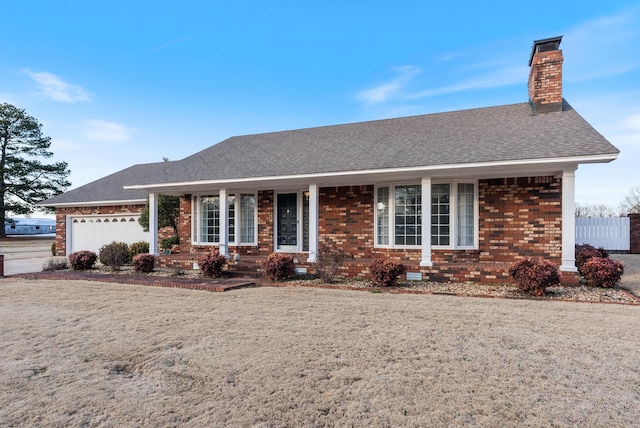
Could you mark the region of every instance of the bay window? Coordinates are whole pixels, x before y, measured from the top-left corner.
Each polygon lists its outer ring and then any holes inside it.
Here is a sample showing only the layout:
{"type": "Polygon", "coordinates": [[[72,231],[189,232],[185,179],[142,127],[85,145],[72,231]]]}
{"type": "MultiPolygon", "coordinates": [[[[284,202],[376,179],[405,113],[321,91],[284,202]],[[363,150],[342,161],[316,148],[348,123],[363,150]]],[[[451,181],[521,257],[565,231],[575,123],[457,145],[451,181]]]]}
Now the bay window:
{"type": "MultiPolygon", "coordinates": [[[[228,241],[230,245],[251,245],[257,242],[256,232],[257,214],[256,195],[248,193],[232,194],[227,195],[228,207],[227,211],[228,227],[228,241]]],[[[196,244],[219,244],[221,223],[220,208],[220,196],[215,195],[200,195],[194,198],[193,217],[193,234],[192,241],[196,244]]]]}
{"type": "MultiPolygon", "coordinates": [[[[431,184],[431,221],[430,236],[423,239],[430,239],[431,245],[435,247],[458,248],[475,248],[477,232],[477,207],[476,184],[472,182],[441,182],[431,184]]],[[[376,187],[376,245],[384,247],[420,247],[423,238],[422,217],[422,206],[421,185],[391,185],[376,187]]]]}

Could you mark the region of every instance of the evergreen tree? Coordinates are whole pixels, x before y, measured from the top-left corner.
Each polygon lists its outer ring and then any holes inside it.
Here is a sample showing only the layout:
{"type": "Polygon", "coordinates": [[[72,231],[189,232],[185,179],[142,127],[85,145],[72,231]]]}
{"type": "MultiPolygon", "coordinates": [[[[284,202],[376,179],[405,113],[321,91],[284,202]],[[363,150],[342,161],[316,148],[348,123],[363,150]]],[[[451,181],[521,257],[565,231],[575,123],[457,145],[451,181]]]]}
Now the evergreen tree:
{"type": "MultiPolygon", "coordinates": [[[[42,163],[41,158],[51,158],[54,154],[49,150],[51,143],[51,138],[42,134],[42,126],[38,121],[23,110],[3,102],[0,106],[0,193],[3,203],[0,209],[0,217],[4,226],[6,222],[8,213],[19,215],[25,215],[32,214],[36,208],[36,204],[63,192],[71,184],[67,179],[70,172],[66,162],[42,163]]],[[[0,237],[5,237],[5,230],[3,226],[0,231],[0,237]]]]}

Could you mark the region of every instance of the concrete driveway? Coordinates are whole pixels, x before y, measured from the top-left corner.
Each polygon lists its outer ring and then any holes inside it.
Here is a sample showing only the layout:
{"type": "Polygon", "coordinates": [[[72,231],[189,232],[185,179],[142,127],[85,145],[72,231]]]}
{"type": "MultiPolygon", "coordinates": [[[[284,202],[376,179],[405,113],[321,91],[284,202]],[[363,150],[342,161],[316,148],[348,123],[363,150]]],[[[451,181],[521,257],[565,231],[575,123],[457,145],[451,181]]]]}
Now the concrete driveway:
{"type": "Polygon", "coordinates": [[[51,250],[51,245],[55,240],[54,236],[32,237],[16,237],[7,237],[0,241],[0,254],[4,255],[4,276],[22,273],[41,272],[44,264],[48,259],[52,257],[51,250]]]}

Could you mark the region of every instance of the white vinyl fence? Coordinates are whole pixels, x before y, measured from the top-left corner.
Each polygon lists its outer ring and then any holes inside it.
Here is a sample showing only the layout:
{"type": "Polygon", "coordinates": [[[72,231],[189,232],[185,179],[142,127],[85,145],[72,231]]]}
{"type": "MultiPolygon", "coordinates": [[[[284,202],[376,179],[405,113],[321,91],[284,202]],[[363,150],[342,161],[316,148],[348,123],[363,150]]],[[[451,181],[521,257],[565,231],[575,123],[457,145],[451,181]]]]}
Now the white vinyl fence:
{"type": "Polygon", "coordinates": [[[576,244],[589,244],[597,248],[601,247],[607,250],[622,251],[630,251],[630,217],[620,217],[618,218],[576,218],[576,244]]]}

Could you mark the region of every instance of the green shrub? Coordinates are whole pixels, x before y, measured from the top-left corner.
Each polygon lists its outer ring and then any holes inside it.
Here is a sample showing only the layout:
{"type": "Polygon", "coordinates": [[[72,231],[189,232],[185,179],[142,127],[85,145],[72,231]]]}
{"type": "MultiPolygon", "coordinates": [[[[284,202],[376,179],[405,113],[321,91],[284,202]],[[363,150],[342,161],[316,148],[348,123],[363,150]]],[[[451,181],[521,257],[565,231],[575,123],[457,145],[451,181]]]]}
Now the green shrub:
{"type": "Polygon", "coordinates": [[[136,254],[133,258],[132,264],[133,264],[134,271],[139,272],[145,273],[149,273],[153,271],[155,267],[155,263],[156,259],[155,256],[147,253],[142,253],[140,254],[136,254]]]}
{"type": "Polygon", "coordinates": [[[202,272],[205,277],[212,277],[214,278],[222,276],[224,268],[227,264],[228,261],[226,257],[222,255],[217,251],[213,251],[213,252],[204,256],[198,258],[198,264],[202,272]]]}
{"type": "Polygon", "coordinates": [[[48,259],[46,263],[43,266],[43,271],[48,271],[65,270],[69,268],[69,266],[67,258],[59,257],[57,258],[52,258],[48,259]]]}
{"type": "Polygon", "coordinates": [[[271,253],[263,264],[264,274],[269,280],[280,281],[288,279],[295,275],[295,266],[292,257],[276,253],[271,253]]]}
{"type": "Polygon", "coordinates": [[[376,259],[369,267],[372,276],[371,281],[371,285],[375,287],[390,287],[396,285],[398,277],[406,272],[406,267],[399,261],[386,257],[376,259]]]}
{"type": "Polygon", "coordinates": [[[56,242],[54,242],[56,241],[52,242],[51,247],[51,252],[52,256],[56,257],[56,242]]]}
{"type": "Polygon", "coordinates": [[[89,270],[94,268],[96,262],[98,257],[95,252],[84,250],[70,254],[68,258],[72,269],[77,270],[89,270]]]}
{"type": "Polygon", "coordinates": [[[319,245],[315,267],[316,275],[326,282],[333,282],[335,279],[335,275],[338,270],[344,261],[354,257],[343,250],[337,248],[335,244],[330,240],[325,240],[325,242],[319,245]]]}
{"type": "Polygon", "coordinates": [[[553,286],[559,284],[561,277],[557,266],[545,260],[538,260],[528,257],[513,265],[509,270],[509,276],[515,281],[518,288],[523,291],[536,296],[543,296],[547,287],[553,286]]]}
{"type": "Polygon", "coordinates": [[[139,254],[142,254],[149,253],[149,243],[144,241],[137,241],[139,242],[132,243],[129,247],[129,251],[132,258],[139,254]]]}
{"type": "Polygon", "coordinates": [[[114,241],[109,244],[102,246],[99,251],[99,259],[102,264],[116,270],[122,266],[131,263],[131,255],[127,243],[114,241]]]}
{"type": "Polygon", "coordinates": [[[582,266],[591,259],[595,257],[608,257],[608,253],[602,248],[596,248],[588,244],[581,245],[576,245],[575,250],[575,261],[577,269],[581,273],[582,266]]]}
{"type": "Polygon", "coordinates": [[[178,245],[179,243],[179,237],[176,235],[163,239],[160,243],[160,247],[164,250],[170,250],[174,245],[178,245]]]}
{"type": "Polygon", "coordinates": [[[624,271],[624,265],[622,262],[603,257],[593,257],[581,266],[581,273],[585,281],[588,286],[610,288],[615,286],[619,282],[624,271]]]}

